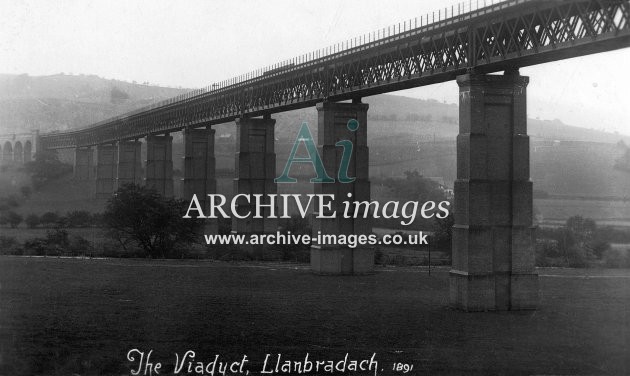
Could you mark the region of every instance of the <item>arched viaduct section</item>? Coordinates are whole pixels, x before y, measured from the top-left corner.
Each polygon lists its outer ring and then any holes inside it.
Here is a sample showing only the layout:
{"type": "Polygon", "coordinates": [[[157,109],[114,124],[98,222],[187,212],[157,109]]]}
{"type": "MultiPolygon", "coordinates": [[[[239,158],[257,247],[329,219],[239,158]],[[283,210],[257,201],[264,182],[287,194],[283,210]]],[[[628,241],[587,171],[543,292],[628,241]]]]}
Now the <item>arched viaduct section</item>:
{"type": "Polygon", "coordinates": [[[39,131],[34,131],[30,133],[17,133],[0,135],[0,164],[5,165],[21,165],[29,162],[33,160],[34,156],[38,149],[39,143],[39,131]]]}

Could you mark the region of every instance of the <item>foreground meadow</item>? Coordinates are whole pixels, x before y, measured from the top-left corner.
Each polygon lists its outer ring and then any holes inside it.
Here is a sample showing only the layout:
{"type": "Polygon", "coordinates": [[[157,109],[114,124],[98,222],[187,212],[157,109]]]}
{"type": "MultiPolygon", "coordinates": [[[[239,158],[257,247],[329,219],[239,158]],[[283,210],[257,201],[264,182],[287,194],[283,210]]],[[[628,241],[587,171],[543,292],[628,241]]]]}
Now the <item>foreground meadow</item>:
{"type": "Polygon", "coordinates": [[[448,309],[448,268],[433,269],[430,276],[424,268],[379,268],[375,275],[356,277],[325,277],[312,275],[304,264],[234,264],[214,262],[0,257],[0,375],[128,375],[134,365],[125,358],[130,349],[153,350],[152,359],[164,362],[161,374],[172,374],[175,353],[182,354],[189,349],[196,351],[198,360],[211,361],[216,354],[235,360],[247,354],[252,374],[258,373],[266,354],[280,354],[289,359],[303,359],[307,352],[312,359],[342,359],[346,353],[357,358],[370,357],[374,352],[382,369],[378,374],[390,374],[394,362],[414,364],[413,374],[630,374],[630,270],[604,270],[540,269],[541,305],[538,311],[507,313],[465,313],[448,309]]]}

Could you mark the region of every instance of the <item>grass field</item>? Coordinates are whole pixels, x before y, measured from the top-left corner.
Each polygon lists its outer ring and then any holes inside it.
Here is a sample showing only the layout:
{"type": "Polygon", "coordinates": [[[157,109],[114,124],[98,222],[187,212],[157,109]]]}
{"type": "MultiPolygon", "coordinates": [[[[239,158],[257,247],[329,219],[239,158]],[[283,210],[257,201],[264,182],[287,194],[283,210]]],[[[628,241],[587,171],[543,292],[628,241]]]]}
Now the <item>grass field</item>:
{"type": "Polygon", "coordinates": [[[534,199],[534,208],[540,214],[542,214],[544,222],[553,223],[564,224],[567,218],[577,215],[593,219],[600,225],[604,226],[608,225],[611,226],[630,227],[630,201],[610,201],[563,199],[552,198],[554,199],[534,199]]]}
{"type": "Polygon", "coordinates": [[[155,350],[151,359],[165,363],[160,374],[171,374],[176,352],[182,354],[189,349],[197,351],[198,360],[211,361],[216,353],[232,361],[248,354],[252,375],[257,373],[266,354],[280,353],[296,360],[308,353],[312,359],[342,359],[347,351],[353,357],[367,357],[376,352],[381,375],[390,374],[393,362],[412,363],[414,367],[412,374],[629,374],[630,368],[630,270],[579,270],[541,269],[541,303],[539,311],[507,313],[465,313],[448,309],[448,269],[438,269],[426,274],[426,269],[406,268],[380,268],[375,275],[359,277],[324,277],[312,275],[306,266],[287,264],[233,264],[206,262],[0,257],[0,264],[0,375],[128,375],[133,365],[125,359],[129,349],[155,350]]]}

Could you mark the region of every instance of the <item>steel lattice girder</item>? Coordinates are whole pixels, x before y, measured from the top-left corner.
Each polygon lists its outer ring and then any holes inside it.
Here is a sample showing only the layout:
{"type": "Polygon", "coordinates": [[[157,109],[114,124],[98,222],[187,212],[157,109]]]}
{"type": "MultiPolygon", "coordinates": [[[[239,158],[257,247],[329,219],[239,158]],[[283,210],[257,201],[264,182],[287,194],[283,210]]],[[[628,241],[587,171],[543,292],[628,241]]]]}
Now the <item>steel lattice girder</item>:
{"type": "Polygon", "coordinates": [[[227,122],[242,116],[255,116],[311,106],[325,100],[337,101],[383,93],[451,80],[471,69],[482,74],[626,47],[630,46],[630,0],[543,1],[539,0],[512,0],[379,40],[281,70],[163,106],[121,116],[82,130],[41,135],[45,148],[65,148],[114,142],[125,139],[141,138],[149,134],[177,131],[186,127],[196,127],[227,122]]]}

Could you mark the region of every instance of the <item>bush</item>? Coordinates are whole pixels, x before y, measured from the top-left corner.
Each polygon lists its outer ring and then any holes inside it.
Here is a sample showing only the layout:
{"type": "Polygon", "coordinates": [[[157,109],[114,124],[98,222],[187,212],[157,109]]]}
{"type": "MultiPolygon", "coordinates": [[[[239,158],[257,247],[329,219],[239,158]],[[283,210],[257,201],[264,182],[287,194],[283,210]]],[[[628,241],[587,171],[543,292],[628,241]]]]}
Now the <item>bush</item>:
{"type": "Polygon", "coordinates": [[[65,223],[67,227],[76,228],[80,228],[87,227],[91,226],[92,222],[92,217],[90,213],[86,211],[75,211],[66,213],[65,219],[65,223]]]}
{"type": "Polygon", "coordinates": [[[40,221],[41,225],[45,227],[53,227],[57,225],[60,221],[61,218],[59,214],[52,212],[46,212],[41,216],[40,221]]]}
{"type": "Polygon", "coordinates": [[[38,227],[41,222],[39,217],[35,214],[29,214],[25,219],[25,223],[27,226],[27,227],[32,229],[38,227]]]}
{"type": "Polygon", "coordinates": [[[386,262],[387,260],[384,254],[381,250],[377,248],[375,251],[375,264],[380,265],[386,265],[386,262]]]}
{"type": "Polygon", "coordinates": [[[74,256],[92,254],[94,250],[92,244],[86,239],[77,235],[71,235],[64,229],[48,230],[45,238],[36,238],[29,240],[24,243],[24,249],[27,254],[54,256],[74,256]]]}
{"type": "Polygon", "coordinates": [[[223,235],[227,235],[231,233],[232,226],[231,228],[232,223],[231,219],[220,217],[222,218],[218,218],[218,234],[223,235]]]}
{"type": "Polygon", "coordinates": [[[136,246],[143,249],[149,257],[180,257],[183,251],[181,247],[188,246],[198,240],[202,222],[191,218],[182,218],[189,204],[181,200],[161,196],[155,191],[148,188],[132,184],[127,184],[117,190],[116,194],[108,202],[103,217],[110,234],[125,250],[129,246],[136,246]]]}
{"type": "Polygon", "coordinates": [[[71,165],[61,162],[56,151],[52,150],[43,150],[36,153],[33,161],[26,163],[25,166],[26,171],[31,174],[31,178],[33,185],[37,190],[39,188],[48,181],[56,179],[64,175],[71,173],[73,169],[71,165]]]}
{"type": "Polygon", "coordinates": [[[590,262],[593,258],[592,255],[587,248],[575,246],[570,246],[566,251],[565,255],[568,266],[574,268],[585,268],[591,266],[590,262]]]}
{"type": "Polygon", "coordinates": [[[94,250],[92,243],[83,237],[78,235],[71,235],[68,240],[68,247],[67,249],[72,256],[82,255],[93,254],[94,250]]]}
{"type": "Polygon", "coordinates": [[[591,250],[595,258],[600,259],[602,259],[603,255],[606,251],[610,249],[610,243],[604,240],[599,240],[599,239],[594,241],[591,247],[591,250]]]}
{"type": "Polygon", "coordinates": [[[449,258],[452,257],[452,228],[454,224],[454,217],[451,211],[448,216],[442,219],[435,217],[434,221],[435,221],[434,227],[435,229],[433,237],[433,242],[437,250],[445,253],[449,258]]]}
{"type": "Polygon", "coordinates": [[[59,256],[64,254],[69,245],[68,234],[66,230],[56,230],[52,231],[47,231],[47,234],[45,238],[35,238],[24,242],[24,250],[29,254],[38,255],[59,256]]]}
{"type": "Polygon", "coordinates": [[[19,244],[15,237],[11,237],[5,236],[0,235],[0,254],[21,254],[21,250],[19,246],[19,244]]]}
{"type": "MultiPolygon", "coordinates": [[[[278,252],[278,254],[274,255],[268,252],[263,258],[279,258],[285,261],[300,261],[300,258],[304,258],[302,254],[310,249],[310,245],[300,244],[291,245],[283,244],[279,244],[274,247],[273,250],[278,252]]],[[[298,215],[294,215],[280,226],[280,233],[287,235],[290,233],[292,235],[303,235],[305,234],[310,235],[312,231],[309,220],[298,215]]]]}
{"type": "Polygon", "coordinates": [[[625,251],[622,250],[609,248],[603,254],[602,259],[606,267],[613,268],[630,268],[630,249],[625,251]]]}
{"type": "Polygon", "coordinates": [[[17,228],[22,221],[23,221],[23,217],[17,213],[13,211],[9,211],[1,215],[5,218],[4,222],[7,224],[12,228],[17,228]]]}
{"type": "Polygon", "coordinates": [[[599,228],[592,219],[575,216],[568,219],[565,226],[560,228],[540,228],[537,232],[539,240],[536,251],[537,261],[537,266],[553,266],[586,267],[596,264],[610,248],[610,241],[623,242],[630,234],[626,232],[609,227],[599,228]]]}
{"type": "Polygon", "coordinates": [[[93,213],[92,215],[91,213],[90,225],[92,226],[99,227],[103,227],[105,224],[102,213],[93,213]]]}

